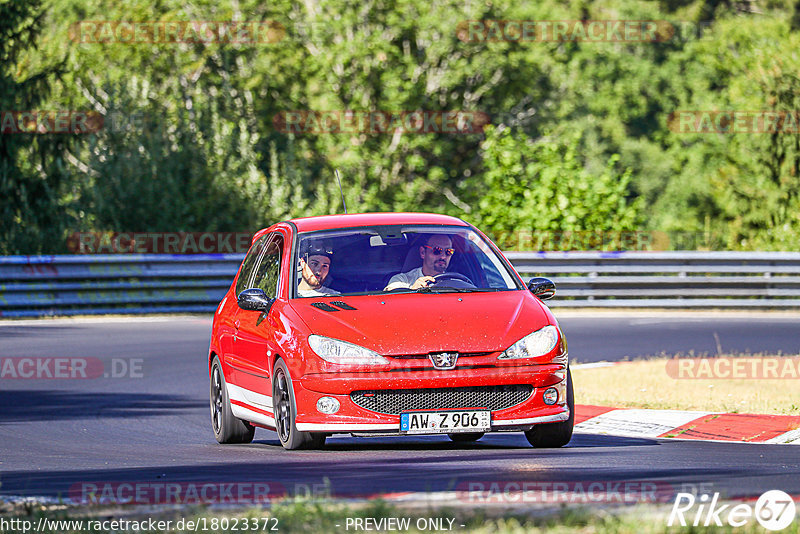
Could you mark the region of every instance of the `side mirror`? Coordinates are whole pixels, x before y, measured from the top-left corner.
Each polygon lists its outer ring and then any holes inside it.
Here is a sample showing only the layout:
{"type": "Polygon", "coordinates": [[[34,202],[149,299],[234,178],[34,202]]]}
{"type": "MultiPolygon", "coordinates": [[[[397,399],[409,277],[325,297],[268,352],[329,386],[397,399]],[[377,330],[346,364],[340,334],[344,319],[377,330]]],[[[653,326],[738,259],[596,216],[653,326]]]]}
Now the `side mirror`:
{"type": "Polygon", "coordinates": [[[553,297],[556,292],[556,285],[549,279],[541,277],[535,277],[530,280],[527,285],[528,289],[536,296],[542,300],[547,300],[553,297]]]}
{"type": "Polygon", "coordinates": [[[243,290],[238,296],[237,299],[238,306],[242,309],[246,310],[268,312],[276,299],[268,297],[262,289],[254,288],[243,290]]]}

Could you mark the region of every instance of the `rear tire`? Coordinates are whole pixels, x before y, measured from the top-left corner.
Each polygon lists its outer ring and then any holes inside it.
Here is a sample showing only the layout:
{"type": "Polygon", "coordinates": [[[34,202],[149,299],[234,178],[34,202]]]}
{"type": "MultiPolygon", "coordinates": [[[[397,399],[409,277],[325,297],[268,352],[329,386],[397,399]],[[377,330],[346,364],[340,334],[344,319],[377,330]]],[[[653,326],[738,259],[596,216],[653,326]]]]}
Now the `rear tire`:
{"type": "Polygon", "coordinates": [[[235,417],[232,413],[225,380],[219,359],[216,355],[212,362],[210,381],[210,402],[212,425],[216,440],[221,444],[242,443],[249,443],[253,440],[255,429],[252,425],[235,417]]]}
{"type": "Polygon", "coordinates": [[[298,431],[295,424],[296,416],[296,404],[290,374],[283,360],[279,358],[276,362],[273,373],[273,406],[276,430],[282,446],[287,450],[308,449],[317,449],[323,446],[327,437],[325,433],[307,432],[298,431]]]}
{"type": "Polygon", "coordinates": [[[567,403],[570,413],[568,420],[562,422],[541,424],[537,425],[532,429],[525,432],[525,436],[531,445],[536,448],[557,448],[565,446],[571,440],[574,424],[574,394],[571,373],[568,367],[567,372],[567,403]]]}
{"type": "Polygon", "coordinates": [[[486,434],[482,432],[469,432],[467,433],[449,433],[448,436],[453,442],[459,443],[463,443],[474,442],[482,438],[486,434]]]}

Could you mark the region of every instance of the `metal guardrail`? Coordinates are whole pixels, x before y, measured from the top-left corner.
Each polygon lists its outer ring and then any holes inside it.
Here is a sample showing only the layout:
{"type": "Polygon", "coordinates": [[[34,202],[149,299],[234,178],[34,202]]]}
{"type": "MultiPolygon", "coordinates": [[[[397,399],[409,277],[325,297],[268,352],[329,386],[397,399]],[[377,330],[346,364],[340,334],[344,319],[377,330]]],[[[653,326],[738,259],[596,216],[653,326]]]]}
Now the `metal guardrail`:
{"type": "Polygon", "coordinates": [[[800,308],[800,252],[708,252],[680,251],[674,252],[511,252],[504,253],[522,276],[547,276],[556,283],[557,291],[552,307],[653,308],[800,308]]]}
{"type": "Polygon", "coordinates": [[[119,313],[126,314],[163,313],[212,312],[230,285],[244,254],[173,255],[165,254],[120,255],[106,255],[9,256],[0,258],[0,317],[32,317],[50,315],[81,315],[119,313]]]}
{"type": "MultiPolygon", "coordinates": [[[[506,255],[523,277],[546,276],[554,280],[558,288],[556,297],[548,303],[551,307],[654,308],[800,308],[800,253],[789,252],[507,252],[506,255]]],[[[228,288],[243,256],[237,254],[177,255],[150,254],[142,255],[0,256],[0,317],[28,317],[59,315],[212,312],[228,288]]]]}

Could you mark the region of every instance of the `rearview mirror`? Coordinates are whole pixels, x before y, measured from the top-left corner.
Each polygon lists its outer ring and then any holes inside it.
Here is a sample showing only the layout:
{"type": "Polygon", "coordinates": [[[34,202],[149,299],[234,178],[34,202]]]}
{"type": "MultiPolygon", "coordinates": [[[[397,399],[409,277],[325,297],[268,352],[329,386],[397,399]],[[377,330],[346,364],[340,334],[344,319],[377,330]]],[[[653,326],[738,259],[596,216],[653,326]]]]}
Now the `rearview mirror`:
{"type": "Polygon", "coordinates": [[[370,236],[370,247],[385,246],[392,246],[405,245],[408,241],[406,234],[402,233],[398,234],[394,234],[374,235],[370,236]]]}
{"type": "Polygon", "coordinates": [[[239,307],[244,310],[268,312],[276,299],[268,297],[262,289],[256,288],[244,289],[237,297],[237,302],[239,307]]]}
{"type": "Polygon", "coordinates": [[[542,300],[547,300],[553,297],[556,291],[556,285],[549,279],[541,277],[535,277],[530,280],[527,285],[528,289],[536,296],[542,300]]]}

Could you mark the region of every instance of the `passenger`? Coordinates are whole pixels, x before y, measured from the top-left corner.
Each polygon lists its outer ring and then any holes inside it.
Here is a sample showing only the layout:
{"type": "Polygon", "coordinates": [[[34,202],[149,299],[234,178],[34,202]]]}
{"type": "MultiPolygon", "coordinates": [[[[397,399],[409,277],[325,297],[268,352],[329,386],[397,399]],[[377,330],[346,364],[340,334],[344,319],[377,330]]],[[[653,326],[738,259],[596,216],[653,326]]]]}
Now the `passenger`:
{"type": "Polygon", "coordinates": [[[332,257],[332,252],[326,250],[316,245],[306,245],[299,261],[299,266],[301,274],[301,279],[298,285],[298,294],[302,297],[313,297],[335,295],[340,295],[337,291],[331,289],[323,285],[323,284],[329,273],[332,257]]]}
{"type": "Polygon", "coordinates": [[[424,245],[419,246],[419,254],[422,260],[422,266],[408,272],[395,274],[390,280],[384,291],[389,291],[400,288],[408,288],[413,290],[425,287],[436,281],[434,276],[445,273],[455,250],[452,246],[452,240],[445,234],[434,234],[429,237],[424,245]]]}

